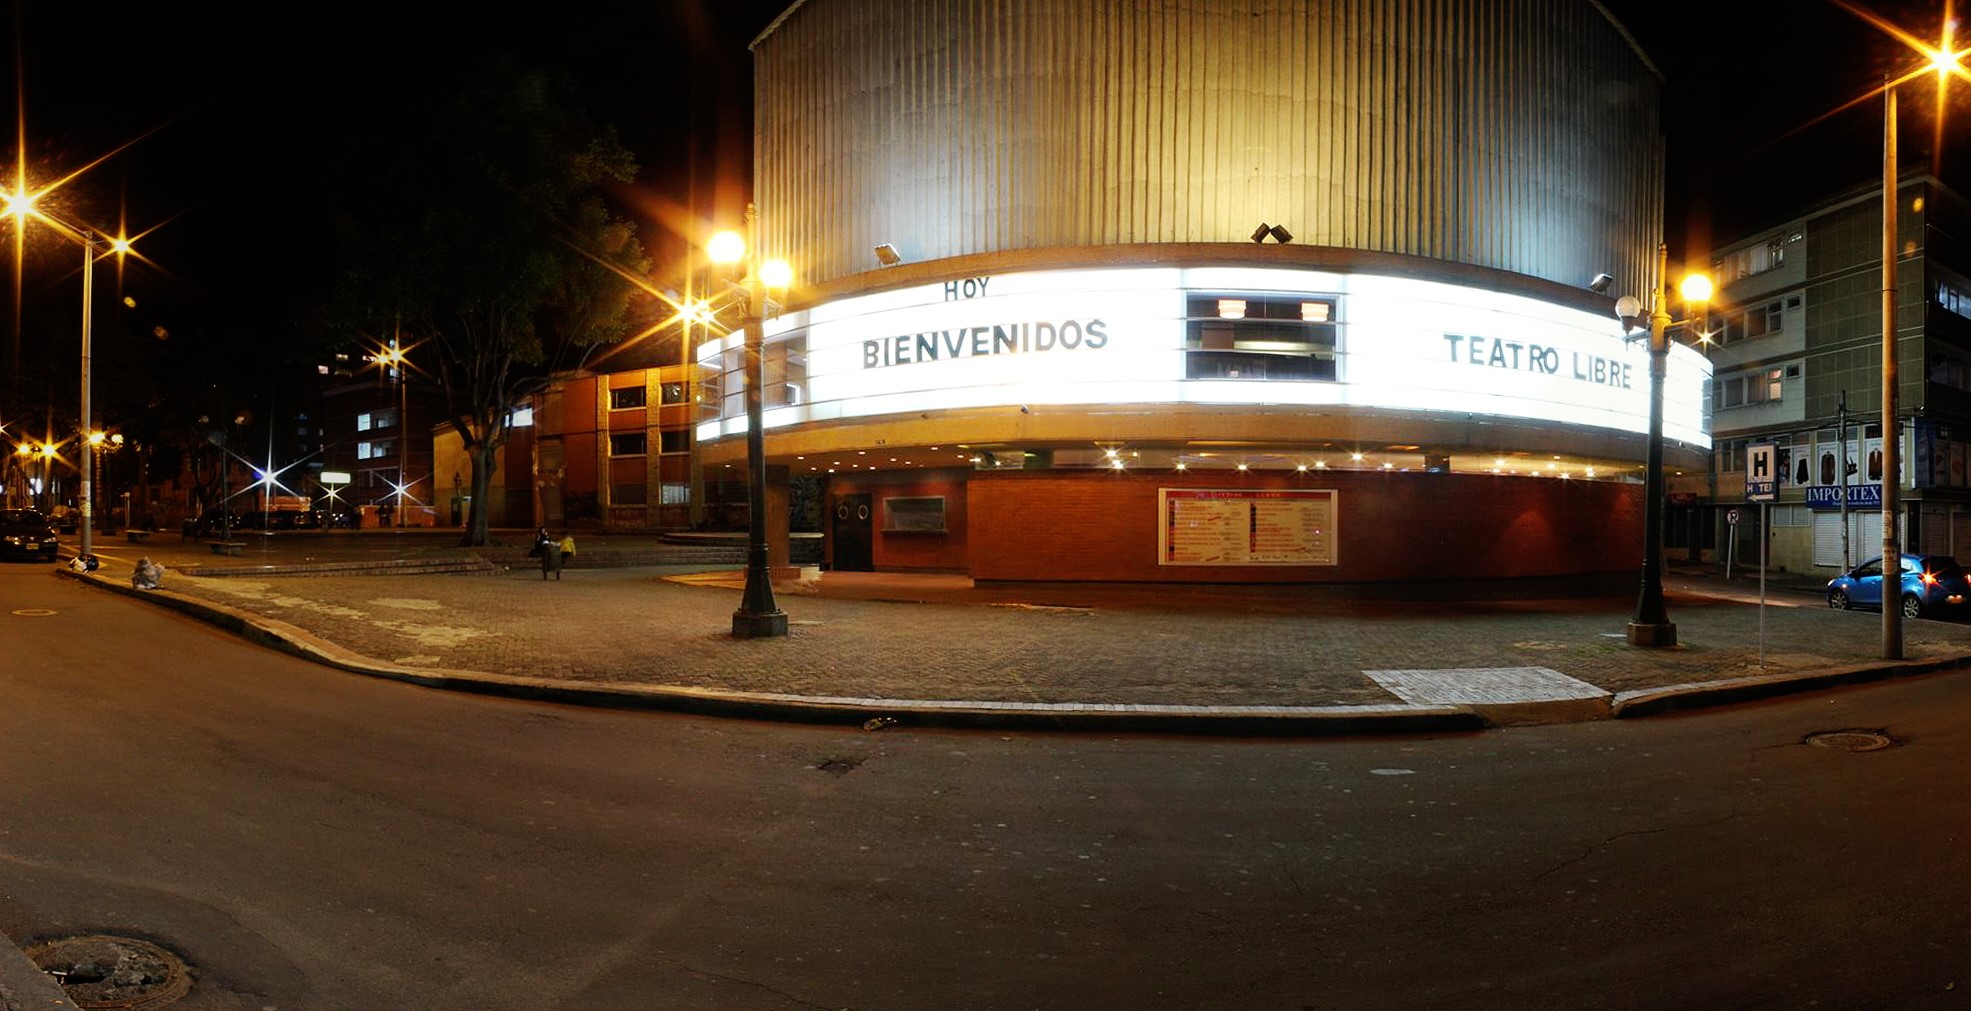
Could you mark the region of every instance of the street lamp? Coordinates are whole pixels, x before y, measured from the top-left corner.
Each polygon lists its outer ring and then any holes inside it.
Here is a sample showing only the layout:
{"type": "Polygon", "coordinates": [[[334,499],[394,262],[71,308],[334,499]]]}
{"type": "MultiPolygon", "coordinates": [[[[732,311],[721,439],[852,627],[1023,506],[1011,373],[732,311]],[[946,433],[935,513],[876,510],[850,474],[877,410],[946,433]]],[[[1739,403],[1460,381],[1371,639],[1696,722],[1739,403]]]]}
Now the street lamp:
{"type": "MultiPolygon", "coordinates": [[[[1939,43],[1934,46],[1847,0],[1834,0],[1837,5],[1897,39],[1923,57],[1923,64],[1883,82],[1884,112],[1882,175],[1882,324],[1881,373],[1883,478],[1880,486],[1883,528],[1882,551],[1885,587],[1900,569],[1900,458],[1896,315],[1897,206],[1899,177],[1897,152],[1898,86],[1933,71],[1938,77],[1934,150],[1942,150],[1943,117],[1948,106],[1948,86],[1952,77],[1971,80],[1962,60],[1971,50],[1958,49],[1953,40],[1954,24],[1947,3],[1939,43]]],[[[1884,659],[1902,659],[1904,648],[1901,611],[1885,596],[1882,609],[1881,652],[1884,659]]],[[[1847,109],[1865,98],[1843,105],[1847,109]]]]}
{"type": "MultiPolygon", "coordinates": [[[[99,256],[122,255],[131,251],[129,239],[104,237],[89,227],[75,225],[50,215],[34,205],[39,194],[19,190],[0,194],[5,209],[0,213],[22,222],[30,216],[49,225],[57,232],[83,246],[80,357],[80,395],[78,431],[86,436],[93,428],[91,397],[93,266],[99,256]]],[[[86,437],[80,440],[83,457],[80,468],[80,535],[78,555],[86,559],[93,552],[93,500],[92,477],[95,461],[94,445],[86,437]]]]}
{"type": "MultiPolygon", "coordinates": [[[[1703,320],[1703,306],[1713,294],[1710,279],[1702,274],[1687,275],[1679,289],[1692,316],[1682,322],[1671,319],[1664,288],[1667,277],[1667,247],[1659,244],[1649,323],[1650,387],[1650,413],[1645,471],[1644,556],[1637,606],[1627,629],[1627,641],[1634,646],[1665,647],[1677,645],[1676,627],[1667,614],[1661,583],[1663,506],[1665,495],[1663,473],[1663,402],[1670,327],[1703,320]]],[[[1637,321],[1643,308],[1635,296],[1624,296],[1617,301],[1616,312],[1627,328],[1637,321]]]]}
{"type": "Polygon", "coordinates": [[[396,455],[399,463],[399,477],[396,488],[396,526],[401,530],[404,526],[404,514],[406,510],[407,473],[407,456],[410,446],[410,430],[408,414],[408,399],[406,381],[407,351],[400,346],[397,338],[393,338],[390,347],[378,356],[379,362],[394,367],[399,391],[399,408],[398,423],[399,437],[396,455]]]}
{"type": "Polygon", "coordinates": [[[759,260],[757,254],[759,224],[755,207],[749,203],[746,212],[747,225],[753,234],[753,250],[736,232],[721,231],[708,243],[707,252],[713,263],[744,264],[747,306],[744,328],[744,400],[747,417],[747,448],[749,495],[749,524],[746,579],[741,605],[732,615],[732,633],[737,639],[786,636],[789,622],[774,600],[768,563],[763,424],[763,328],[767,288],[784,289],[791,284],[792,269],[782,260],[759,260]]]}

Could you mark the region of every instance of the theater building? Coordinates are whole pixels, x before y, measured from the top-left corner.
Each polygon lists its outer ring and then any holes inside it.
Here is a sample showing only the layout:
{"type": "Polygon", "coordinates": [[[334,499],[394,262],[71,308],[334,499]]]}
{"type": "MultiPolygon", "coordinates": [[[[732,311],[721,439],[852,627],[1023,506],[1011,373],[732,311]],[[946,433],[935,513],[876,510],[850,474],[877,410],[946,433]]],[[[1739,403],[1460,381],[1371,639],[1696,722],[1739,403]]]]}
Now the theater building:
{"type": "MultiPolygon", "coordinates": [[[[1651,290],[1662,215],[1660,76],[1619,25],[1593,0],[1508,0],[1480,5],[1194,0],[1155,5],[814,0],[793,5],[755,41],[756,188],[762,254],[788,259],[798,282],[765,328],[765,448],[773,484],[798,474],[825,478],[826,563],[838,569],[963,571],[980,580],[1389,583],[1500,590],[1632,586],[1639,560],[1650,381],[1645,343],[1626,338],[1612,300],[1651,290]]],[[[745,464],[742,352],[737,333],[700,348],[697,447],[705,473],[745,464]]],[[[1709,450],[1706,358],[1674,347],[1665,388],[1666,460],[1702,471],[1709,450]]]]}

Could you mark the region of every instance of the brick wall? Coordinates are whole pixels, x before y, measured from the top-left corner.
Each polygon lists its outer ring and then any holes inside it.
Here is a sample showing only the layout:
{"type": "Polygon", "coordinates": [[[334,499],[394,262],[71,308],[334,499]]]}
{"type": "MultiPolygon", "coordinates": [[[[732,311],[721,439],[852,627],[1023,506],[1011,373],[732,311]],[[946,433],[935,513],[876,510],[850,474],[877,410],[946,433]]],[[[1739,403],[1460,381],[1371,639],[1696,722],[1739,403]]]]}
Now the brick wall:
{"type": "Polygon", "coordinates": [[[1455,474],[1296,473],[1126,474],[1107,472],[1022,471],[974,473],[967,490],[971,574],[975,579],[1222,582],[1465,582],[1499,579],[1587,577],[1635,571],[1641,560],[1641,486],[1631,484],[1455,474]],[[1159,566],[1158,561],[1159,487],[1252,489],[1325,488],[1337,490],[1336,566],[1159,566]]]}

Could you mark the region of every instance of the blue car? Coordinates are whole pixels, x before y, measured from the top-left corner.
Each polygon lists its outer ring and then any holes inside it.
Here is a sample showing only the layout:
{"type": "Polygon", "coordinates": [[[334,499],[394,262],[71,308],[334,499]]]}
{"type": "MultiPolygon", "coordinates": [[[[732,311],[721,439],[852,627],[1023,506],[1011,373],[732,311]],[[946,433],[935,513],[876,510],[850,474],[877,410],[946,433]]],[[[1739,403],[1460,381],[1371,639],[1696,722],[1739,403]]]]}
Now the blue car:
{"type": "MultiPolygon", "coordinates": [[[[1961,609],[1971,597],[1971,585],[1967,585],[1967,575],[1952,557],[1905,554],[1901,556],[1901,583],[1900,610],[1905,617],[1916,618],[1961,609]]],[[[1828,605],[1832,608],[1845,610],[1855,607],[1879,608],[1883,602],[1883,567],[1878,555],[1830,581],[1827,588],[1828,605]]]]}

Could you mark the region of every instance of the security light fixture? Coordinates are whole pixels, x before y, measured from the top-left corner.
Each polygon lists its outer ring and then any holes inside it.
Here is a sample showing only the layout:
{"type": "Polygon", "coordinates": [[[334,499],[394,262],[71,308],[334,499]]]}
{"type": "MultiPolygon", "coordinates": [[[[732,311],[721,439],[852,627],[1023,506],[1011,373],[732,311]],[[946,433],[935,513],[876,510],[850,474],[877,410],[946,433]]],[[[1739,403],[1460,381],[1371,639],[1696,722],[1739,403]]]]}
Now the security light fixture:
{"type": "Polygon", "coordinates": [[[1605,293],[1612,283],[1614,279],[1611,274],[1603,272],[1595,275],[1588,286],[1591,290],[1597,293],[1605,293]]]}
{"type": "Polygon", "coordinates": [[[1293,238],[1292,233],[1283,226],[1277,225],[1270,225],[1262,220],[1249,238],[1255,243],[1262,244],[1269,235],[1277,242],[1283,244],[1290,242],[1293,238]]]}
{"type": "Polygon", "coordinates": [[[893,267],[899,265],[903,262],[899,252],[893,244],[887,243],[882,243],[874,246],[874,252],[877,259],[883,267],[893,267]]]}

